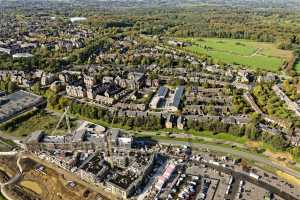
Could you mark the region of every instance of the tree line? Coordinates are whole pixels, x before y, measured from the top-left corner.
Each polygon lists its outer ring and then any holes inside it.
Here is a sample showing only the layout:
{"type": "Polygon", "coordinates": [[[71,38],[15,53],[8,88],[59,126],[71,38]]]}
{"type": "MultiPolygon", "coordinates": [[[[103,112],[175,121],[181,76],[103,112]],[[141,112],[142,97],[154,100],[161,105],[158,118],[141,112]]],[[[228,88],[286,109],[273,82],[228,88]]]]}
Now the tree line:
{"type": "MultiPolygon", "coordinates": [[[[118,111],[114,111],[98,106],[69,99],[65,97],[60,97],[54,94],[49,96],[48,100],[48,104],[51,108],[58,109],[62,109],[67,106],[69,106],[69,112],[74,115],[78,115],[93,120],[101,120],[101,121],[109,124],[116,125],[123,128],[130,129],[152,131],[156,131],[164,128],[165,119],[161,116],[150,115],[144,116],[137,116],[133,117],[124,115],[119,115],[118,111]]],[[[285,150],[289,147],[289,143],[284,136],[280,134],[273,136],[262,132],[258,129],[257,125],[259,120],[259,116],[253,116],[251,122],[246,125],[226,124],[219,120],[206,120],[208,121],[189,120],[187,121],[185,129],[199,131],[199,133],[204,130],[211,131],[215,132],[216,134],[222,132],[236,136],[241,137],[245,137],[251,140],[258,141],[263,141],[270,144],[275,148],[281,150],[285,150]]]]}

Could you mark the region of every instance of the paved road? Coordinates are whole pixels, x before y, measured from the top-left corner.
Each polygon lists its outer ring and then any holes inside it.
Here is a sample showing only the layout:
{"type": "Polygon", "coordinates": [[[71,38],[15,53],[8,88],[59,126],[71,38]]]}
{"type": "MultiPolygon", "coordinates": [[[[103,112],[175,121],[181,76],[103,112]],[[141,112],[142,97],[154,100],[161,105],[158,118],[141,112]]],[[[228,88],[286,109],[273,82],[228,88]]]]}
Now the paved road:
{"type": "MultiPolygon", "coordinates": [[[[265,157],[254,154],[247,152],[239,151],[234,149],[216,145],[206,144],[193,143],[193,147],[200,148],[207,148],[207,149],[225,153],[233,155],[250,160],[267,165],[282,171],[299,179],[300,179],[300,173],[294,170],[274,162],[265,157]]],[[[166,140],[160,140],[159,143],[169,145],[188,145],[187,142],[174,141],[166,140]]]]}
{"type": "Polygon", "coordinates": [[[1,184],[0,182],[0,188],[1,194],[6,198],[4,199],[11,200],[15,200],[11,198],[7,193],[5,189],[5,188],[4,184],[1,184]]]}
{"type": "Polygon", "coordinates": [[[16,151],[11,151],[9,152],[0,152],[0,156],[13,156],[18,154],[18,152],[16,151]]]}
{"type": "MultiPolygon", "coordinates": [[[[221,171],[227,174],[231,175],[235,177],[235,183],[238,184],[240,179],[245,180],[262,188],[264,188],[269,191],[279,196],[284,199],[289,200],[298,200],[297,197],[295,197],[286,192],[281,190],[278,188],[274,187],[274,186],[260,180],[256,180],[245,174],[240,172],[237,172],[231,169],[218,166],[207,163],[204,163],[207,165],[212,168],[217,169],[215,170],[221,171]]],[[[234,195],[229,199],[233,199],[236,193],[236,191],[234,191],[232,195],[234,195]]]]}
{"type": "Polygon", "coordinates": [[[15,200],[13,199],[12,199],[5,189],[5,187],[11,184],[13,184],[18,181],[21,177],[22,175],[23,169],[20,163],[21,158],[22,159],[20,155],[18,155],[17,164],[19,171],[15,176],[11,178],[8,182],[4,183],[0,183],[0,190],[3,196],[8,200],[15,200]]]}

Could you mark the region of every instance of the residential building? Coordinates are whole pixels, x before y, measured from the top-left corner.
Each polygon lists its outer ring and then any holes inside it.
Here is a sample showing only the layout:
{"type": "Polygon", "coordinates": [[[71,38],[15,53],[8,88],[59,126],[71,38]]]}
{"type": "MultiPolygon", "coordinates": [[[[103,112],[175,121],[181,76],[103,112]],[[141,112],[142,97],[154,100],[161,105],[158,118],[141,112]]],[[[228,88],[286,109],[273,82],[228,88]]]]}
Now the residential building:
{"type": "Polygon", "coordinates": [[[173,112],[179,111],[178,110],[180,105],[181,99],[183,95],[184,91],[184,86],[178,86],[175,91],[175,93],[169,105],[167,105],[167,109],[168,109],[173,112]]]}
{"type": "Polygon", "coordinates": [[[177,128],[181,130],[183,130],[185,125],[185,120],[183,116],[179,116],[177,119],[177,128]]]}

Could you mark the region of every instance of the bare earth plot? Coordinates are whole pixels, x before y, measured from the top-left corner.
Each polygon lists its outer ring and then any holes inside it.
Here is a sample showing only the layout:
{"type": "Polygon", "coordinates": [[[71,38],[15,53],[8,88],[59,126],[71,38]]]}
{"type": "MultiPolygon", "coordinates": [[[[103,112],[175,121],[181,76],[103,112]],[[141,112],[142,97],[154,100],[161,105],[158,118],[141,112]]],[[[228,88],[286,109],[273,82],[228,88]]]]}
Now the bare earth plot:
{"type": "Polygon", "coordinates": [[[259,69],[271,71],[279,71],[284,63],[290,61],[293,56],[292,52],[284,50],[277,49],[275,45],[271,43],[264,43],[247,40],[230,39],[210,38],[181,38],[178,40],[191,42],[192,46],[183,47],[184,49],[193,53],[203,55],[207,55],[211,57],[216,61],[231,64],[243,65],[250,68],[255,69],[259,69]]]}

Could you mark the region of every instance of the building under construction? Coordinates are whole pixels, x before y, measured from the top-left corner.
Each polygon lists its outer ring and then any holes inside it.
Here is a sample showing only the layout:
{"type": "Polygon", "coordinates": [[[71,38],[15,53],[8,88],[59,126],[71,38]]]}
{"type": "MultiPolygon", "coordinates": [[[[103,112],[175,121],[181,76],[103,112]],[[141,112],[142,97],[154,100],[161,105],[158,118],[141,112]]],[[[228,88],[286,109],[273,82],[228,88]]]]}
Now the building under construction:
{"type": "Polygon", "coordinates": [[[73,151],[77,150],[88,151],[90,150],[95,151],[108,151],[109,144],[111,144],[112,151],[117,148],[130,149],[133,141],[134,140],[130,137],[125,136],[120,130],[116,129],[110,129],[106,131],[103,129],[88,127],[77,129],[72,133],[61,136],[52,136],[48,135],[43,131],[37,131],[31,134],[31,135],[25,142],[27,150],[31,152],[49,151],[56,150],[62,150],[73,151]],[[110,141],[107,141],[108,135],[110,141]]]}
{"type": "Polygon", "coordinates": [[[44,160],[52,163],[76,175],[82,179],[90,183],[103,188],[108,191],[110,191],[113,195],[122,199],[126,199],[133,195],[141,186],[145,184],[147,175],[151,173],[156,157],[156,153],[148,153],[143,150],[133,148],[133,138],[128,136],[117,129],[106,129],[100,126],[92,124],[85,124],[78,129],[63,136],[51,136],[42,131],[35,132],[25,141],[26,149],[40,158],[44,160]]]}

